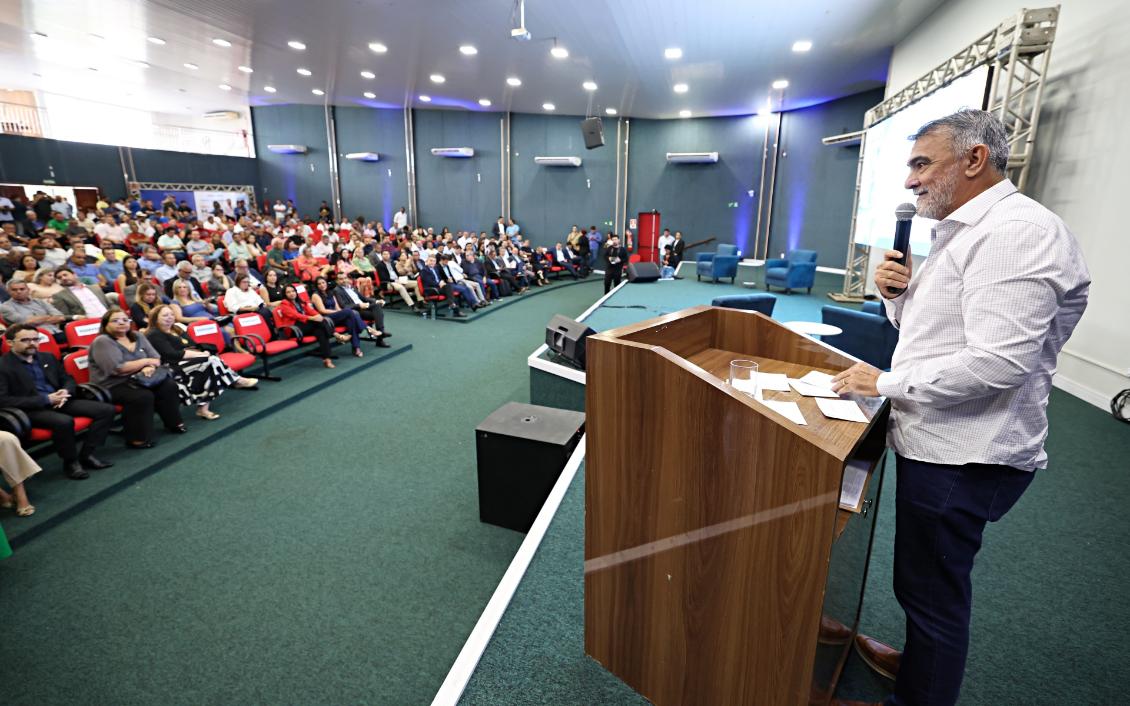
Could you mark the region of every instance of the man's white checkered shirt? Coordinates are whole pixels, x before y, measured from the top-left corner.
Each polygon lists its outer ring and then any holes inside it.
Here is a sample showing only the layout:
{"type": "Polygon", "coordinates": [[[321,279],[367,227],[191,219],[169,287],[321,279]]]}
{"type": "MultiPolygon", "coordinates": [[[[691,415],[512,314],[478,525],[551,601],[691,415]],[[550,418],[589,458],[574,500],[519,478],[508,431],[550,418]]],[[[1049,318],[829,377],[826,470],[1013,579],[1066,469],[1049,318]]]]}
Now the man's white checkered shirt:
{"type": "Polygon", "coordinates": [[[893,402],[887,443],[903,457],[941,464],[984,463],[1033,470],[1046,467],[1047,404],[1058,355],[1086,308],[1090,277],[1079,245],[1060,218],[1003,180],[966,203],[934,227],[931,253],[913,273],[910,285],[903,295],[885,302],[888,317],[901,332],[889,372],[879,375],[878,391],[893,402]]]}

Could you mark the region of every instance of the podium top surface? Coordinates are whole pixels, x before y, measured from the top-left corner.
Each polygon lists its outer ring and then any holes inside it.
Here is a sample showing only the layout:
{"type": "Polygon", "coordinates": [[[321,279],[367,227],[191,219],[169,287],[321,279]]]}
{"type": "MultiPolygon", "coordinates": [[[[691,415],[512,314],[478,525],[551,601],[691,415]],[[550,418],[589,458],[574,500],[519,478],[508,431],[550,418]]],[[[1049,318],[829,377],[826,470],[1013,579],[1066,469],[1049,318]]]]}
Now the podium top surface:
{"type": "Polygon", "coordinates": [[[508,402],[493,412],[476,427],[476,432],[489,433],[559,445],[567,443],[585,423],[585,415],[580,412],[515,402],[508,402]]]}
{"type": "Polygon", "coordinates": [[[837,458],[846,459],[869,431],[886,404],[885,398],[853,397],[869,421],[865,424],[825,418],[813,398],[806,398],[791,390],[784,392],[765,391],[764,400],[796,401],[808,424],[799,425],[727,384],[730,360],[742,358],[758,362],[761,373],[785,373],[791,378],[798,378],[812,370],[833,374],[852,366],[858,360],[820,341],[798,333],[760,313],[706,306],[699,306],[592,335],[588,344],[603,342],[651,349],[673,364],[684,369],[724,394],[739,400],[752,410],[837,458]]]}

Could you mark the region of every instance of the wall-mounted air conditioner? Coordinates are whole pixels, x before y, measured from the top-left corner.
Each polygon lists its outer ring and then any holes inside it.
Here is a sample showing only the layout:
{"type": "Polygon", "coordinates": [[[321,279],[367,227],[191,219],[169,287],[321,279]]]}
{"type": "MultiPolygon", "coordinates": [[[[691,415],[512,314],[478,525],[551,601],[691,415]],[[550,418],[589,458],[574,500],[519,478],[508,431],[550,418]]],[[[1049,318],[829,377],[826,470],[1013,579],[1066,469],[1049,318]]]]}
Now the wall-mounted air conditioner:
{"type": "Polygon", "coordinates": [[[296,145],[291,144],[287,145],[268,145],[268,150],[275,153],[284,154],[303,154],[307,152],[307,147],[304,145],[296,145]]]}
{"type": "Polygon", "coordinates": [[[670,152],[666,153],[666,161],[669,163],[717,163],[719,160],[719,152],[688,152],[682,153],[670,152]]]}
{"type": "Polygon", "coordinates": [[[445,147],[443,148],[432,148],[431,153],[435,156],[454,158],[469,158],[474,156],[474,149],[469,147],[445,147]]]}
{"type": "Polygon", "coordinates": [[[219,111],[211,111],[203,113],[203,118],[207,120],[235,120],[240,118],[241,114],[237,111],[217,110],[219,111]]]}
{"type": "Polygon", "coordinates": [[[863,130],[826,137],[822,139],[822,143],[826,146],[851,146],[860,144],[864,134],[863,130]]]}
{"type": "Polygon", "coordinates": [[[575,156],[535,156],[534,161],[537,165],[560,167],[580,167],[582,163],[582,158],[575,156]]]}
{"type": "Polygon", "coordinates": [[[379,153],[373,152],[357,152],[353,153],[349,153],[345,155],[345,159],[369,162],[375,162],[379,161],[380,157],[379,153]]]}

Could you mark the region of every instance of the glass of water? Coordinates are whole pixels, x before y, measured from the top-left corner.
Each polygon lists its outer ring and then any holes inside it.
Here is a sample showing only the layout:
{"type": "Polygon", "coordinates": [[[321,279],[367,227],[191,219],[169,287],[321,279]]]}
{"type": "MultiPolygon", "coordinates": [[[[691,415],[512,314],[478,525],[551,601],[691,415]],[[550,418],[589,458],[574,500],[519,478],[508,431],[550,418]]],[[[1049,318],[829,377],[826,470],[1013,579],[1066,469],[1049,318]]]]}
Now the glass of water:
{"type": "Polygon", "coordinates": [[[742,359],[730,361],[729,384],[736,389],[760,401],[761,396],[758,384],[758,365],[755,361],[742,359]]]}

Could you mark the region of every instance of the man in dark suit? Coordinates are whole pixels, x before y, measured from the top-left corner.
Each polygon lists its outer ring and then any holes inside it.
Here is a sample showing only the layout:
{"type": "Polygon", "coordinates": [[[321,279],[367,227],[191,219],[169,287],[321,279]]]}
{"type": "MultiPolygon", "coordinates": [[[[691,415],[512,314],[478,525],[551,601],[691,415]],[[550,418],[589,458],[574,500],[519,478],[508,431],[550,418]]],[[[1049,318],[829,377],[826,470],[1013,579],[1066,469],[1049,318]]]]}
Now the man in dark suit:
{"type": "Polygon", "coordinates": [[[88,470],[105,469],[113,464],[96,459],[93,452],[104,443],[114,416],[113,404],[75,399],[76,382],[65,374],[59,362],[53,356],[38,352],[39,334],[34,327],[16,324],[4,333],[11,347],[10,353],[0,358],[0,407],[13,407],[23,410],[35,428],[50,429],[56,452],[62,458],[64,473],[71,479],[79,480],[89,478],[88,470]],[[92,420],[86,431],[81,449],[77,449],[74,427],[75,417],[86,417],[92,420]]]}
{"type": "Polygon", "coordinates": [[[340,272],[335,275],[336,286],[332,289],[332,294],[339,307],[343,309],[354,309],[366,323],[369,335],[376,339],[378,347],[390,347],[384,339],[390,337],[384,330],[384,321],[383,308],[386,302],[382,299],[377,299],[364,296],[354,288],[353,283],[348,275],[340,272]]]}
{"type": "Polygon", "coordinates": [[[630,232],[628,233],[627,247],[622,246],[618,235],[610,233],[602,250],[602,261],[605,273],[604,282],[604,290],[606,294],[614,287],[621,283],[623,268],[627,262],[632,244],[630,232]]]}
{"type": "Polygon", "coordinates": [[[671,244],[673,255],[673,266],[677,269],[679,264],[683,261],[686,244],[680,231],[676,231],[672,245],[671,244]]]}
{"type": "Polygon", "coordinates": [[[447,297],[454,318],[461,318],[465,317],[455,302],[455,294],[452,288],[442,277],[437,266],[435,256],[429,256],[420,271],[419,277],[423,284],[424,292],[430,294],[440,293],[447,297]]]}
{"type": "Polygon", "coordinates": [[[500,216],[497,221],[493,228],[493,233],[496,237],[504,239],[506,238],[506,228],[503,217],[500,216]]]}
{"type": "Polygon", "coordinates": [[[557,243],[555,249],[551,253],[555,265],[562,267],[575,279],[579,277],[575,267],[573,255],[566,246],[565,248],[561,243],[557,243]]]}

